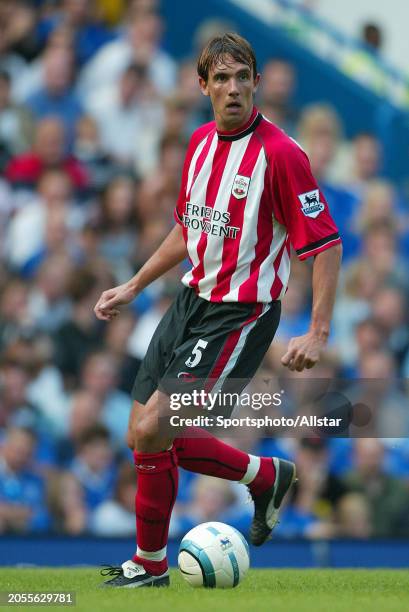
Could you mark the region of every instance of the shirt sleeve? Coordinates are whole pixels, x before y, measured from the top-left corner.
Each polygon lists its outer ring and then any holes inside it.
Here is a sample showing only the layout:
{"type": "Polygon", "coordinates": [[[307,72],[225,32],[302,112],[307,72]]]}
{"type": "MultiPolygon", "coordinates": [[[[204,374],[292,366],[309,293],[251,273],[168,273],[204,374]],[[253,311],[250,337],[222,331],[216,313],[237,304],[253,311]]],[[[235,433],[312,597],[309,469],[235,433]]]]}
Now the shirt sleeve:
{"type": "Polygon", "coordinates": [[[287,228],[291,243],[296,252],[298,257],[302,260],[315,255],[341,242],[338,230],[330,214],[328,205],[312,173],[307,155],[295,142],[290,141],[279,149],[272,162],[273,206],[276,219],[287,228]]]}

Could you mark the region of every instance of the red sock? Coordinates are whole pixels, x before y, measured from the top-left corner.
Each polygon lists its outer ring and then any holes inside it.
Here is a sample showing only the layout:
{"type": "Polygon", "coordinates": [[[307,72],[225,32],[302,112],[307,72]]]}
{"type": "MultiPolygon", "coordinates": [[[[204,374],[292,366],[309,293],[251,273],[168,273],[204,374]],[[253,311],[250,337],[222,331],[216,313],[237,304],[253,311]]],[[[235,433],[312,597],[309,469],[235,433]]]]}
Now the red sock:
{"type": "Polygon", "coordinates": [[[146,571],[153,575],[159,575],[165,572],[167,568],[166,548],[167,544],[169,524],[178,489],[178,478],[177,457],[175,451],[171,450],[153,454],[134,452],[134,459],[138,475],[137,490],[135,501],[137,532],[137,551],[133,558],[136,563],[142,564],[146,571]]]}
{"type": "Polygon", "coordinates": [[[190,437],[176,438],[174,443],[179,465],[183,468],[190,471],[234,481],[240,481],[248,486],[253,495],[258,496],[273,484],[275,479],[275,469],[271,458],[257,457],[248,454],[225,443],[215,437],[208,432],[199,428],[192,427],[187,431],[190,437]]]}

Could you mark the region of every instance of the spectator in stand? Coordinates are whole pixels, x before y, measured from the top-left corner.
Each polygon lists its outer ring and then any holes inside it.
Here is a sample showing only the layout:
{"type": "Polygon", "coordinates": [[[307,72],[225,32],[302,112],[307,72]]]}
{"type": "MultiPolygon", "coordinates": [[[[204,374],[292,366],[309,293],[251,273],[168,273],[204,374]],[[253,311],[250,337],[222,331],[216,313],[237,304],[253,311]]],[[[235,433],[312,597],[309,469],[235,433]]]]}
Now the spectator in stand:
{"type": "Polygon", "coordinates": [[[106,262],[101,261],[98,253],[99,247],[99,234],[95,218],[91,218],[83,227],[77,235],[78,243],[78,261],[81,265],[85,262],[94,268],[102,264],[106,269],[109,268],[106,262]]]}
{"type": "Polygon", "coordinates": [[[33,190],[37,182],[46,169],[59,169],[65,171],[71,179],[73,185],[80,195],[86,193],[89,184],[89,180],[84,167],[73,156],[65,155],[65,136],[63,123],[57,118],[46,118],[37,122],[35,131],[34,142],[32,150],[12,158],[6,168],[5,177],[13,186],[33,190]]]}
{"type": "Polygon", "coordinates": [[[381,323],[371,316],[357,323],[355,327],[355,337],[357,348],[357,355],[358,361],[366,354],[379,351],[385,346],[386,340],[386,331],[381,323]]]}
{"type": "Polygon", "coordinates": [[[295,85],[295,75],[294,68],[291,63],[282,59],[274,58],[267,61],[262,70],[261,85],[259,96],[258,105],[260,112],[275,124],[282,128],[288,135],[294,136],[296,132],[296,125],[298,121],[298,114],[293,105],[292,101],[295,85]]]}
{"type": "Polygon", "coordinates": [[[336,302],[334,310],[333,325],[334,339],[344,367],[355,368],[357,361],[357,347],[355,337],[355,329],[357,324],[371,316],[371,306],[376,294],[384,281],[378,270],[374,269],[374,262],[366,258],[359,258],[346,267],[339,297],[336,302]]]}
{"type": "Polygon", "coordinates": [[[61,120],[64,126],[68,149],[71,149],[74,138],[75,124],[83,114],[83,107],[74,89],[74,58],[72,49],[51,49],[45,54],[43,62],[43,86],[29,96],[25,103],[26,106],[38,120],[50,116],[57,117],[61,120]]]}
{"type": "Polygon", "coordinates": [[[375,294],[372,306],[372,311],[373,317],[377,324],[383,329],[384,335],[384,347],[389,349],[392,353],[396,361],[397,366],[401,366],[403,360],[409,348],[408,306],[408,301],[407,296],[399,287],[385,285],[375,294]]]}
{"type": "Polygon", "coordinates": [[[73,154],[83,166],[88,174],[92,193],[97,195],[106,188],[115,175],[120,174],[121,168],[114,158],[103,148],[97,123],[91,116],[83,115],[77,122],[75,129],[75,138],[73,146],[73,154]]]}
{"type": "Polygon", "coordinates": [[[79,437],[75,456],[70,467],[70,473],[76,478],[83,488],[84,494],[84,501],[87,508],[88,512],[92,511],[107,498],[111,497],[114,491],[115,482],[117,471],[114,459],[114,454],[108,430],[103,425],[96,425],[84,431],[80,438],[79,437]]]}
{"type": "MultiPolygon", "coordinates": [[[[0,176],[0,260],[3,260],[5,255],[5,237],[10,220],[18,207],[18,200],[6,180],[0,176]]],[[[2,281],[2,275],[0,271],[0,284],[2,281]]],[[[4,267],[3,272],[4,274],[4,267]]]]}
{"type": "Polygon", "coordinates": [[[360,381],[351,387],[348,395],[353,403],[360,403],[368,406],[371,411],[371,419],[366,430],[361,430],[360,435],[372,435],[386,438],[405,437],[409,436],[409,402],[401,387],[400,381],[397,376],[397,366],[392,353],[385,348],[383,348],[375,352],[361,354],[358,366],[358,372],[360,381]]]}
{"type": "Polygon", "coordinates": [[[151,305],[140,317],[137,321],[135,326],[129,337],[128,344],[128,350],[133,357],[140,361],[144,358],[151,339],[162,317],[172,302],[178,290],[178,286],[171,282],[169,282],[163,286],[151,305]]]}
{"type": "Polygon", "coordinates": [[[176,80],[176,65],[173,59],[160,48],[160,39],[162,35],[163,27],[162,17],[151,9],[132,10],[129,19],[129,23],[124,36],[105,45],[84,67],[80,76],[79,84],[81,93],[86,99],[90,93],[94,93],[103,87],[110,86],[117,82],[123,72],[130,63],[134,63],[145,66],[148,72],[148,76],[160,94],[165,95],[174,88],[176,80]]]}
{"type": "Polygon", "coordinates": [[[118,450],[125,451],[125,440],[131,405],[131,400],[129,395],[119,390],[117,386],[119,378],[119,363],[115,356],[107,351],[100,351],[92,353],[86,358],[82,368],[82,384],[84,389],[94,394],[97,400],[101,402],[103,406],[101,416],[101,421],[109,431],[112,442],[118,450]]]}
{"type": "MultiPolygon", "coordinates": [[[[13,51],[11,51],[8,47],[6,39],[0,35],[0,71],[5,72],[10,76],[12,90],[14,95],[15,85],[22,73],[26,68],[26,63],[24,59],[13,51]]],[[[0,11],[3,4],[5,3],[0,3],[0,11]]]]}
{"type": "Polygon", "coordinates": [[[63,380],[60,372],[53,362],[53,345],[51,339],[48,335],[35,332],[27,337],[21,337],[9,343],[3,353],[5,361],[17,364],[22,367],[29,377],[29,382],[27,388],[27,399],[30,404],[37,407],[47,424],[49,437],[53,437],[62,431],[66,414],[67,398],[63,386],[63,380]]]}
{"type": "Polygon", "coordinates": [[[383,34],[381,29],[378,24],[372,23],[365,23],[362,28],[361,34],[362,42],[368,46],[374,53],[381,50],[383,43],[383,34]]]}
{"type": "Polygon", "coordinates": [[[114,459],[114,454],[110,439],[109,433],[106,428],[100,425],[96,425],[84,431],[78,441],[75,455],[69,470],[60,476],[59,482],[55,484],[54,497],[54,503],[58,510],[64,531],[73,534],[78,534],[89,530],[92,523],[92,517],[96,508],[106,500],[111,498],[114,492],[117,475],[117,469],[114,459]]]}
{"type": "Polygon", "coordinates": [[[23,427],[31,429],[37,435],[36,458],[45,467],[50,468],[55,460],[55,440],[50,434],[50,424],[47,418],[41,411],[38,406],[29,399],[29,386],[31,374],[26,365],[5,357],[0,366],[1,393],[0,398],[0,430],[9,426],[23,427]]]}
{"type": "Polygon", "coordinates": [[[130,260],[137,247],[136,198],[135,183],[130,177],[120,176],[111,181],[102,197],[99,222],[99,252],[102,257],[111,263],[111,268],[118,283],[124,282],[132,271],[130,267],[130,260]]]}
{"type": "Polygon", "coordinates": [[[377,24],[368,22],[363,25],[361,32],[361,42],[362,46],[356,50],[349,52],[343,62],[343,69],[348,76],[354,78],[368,87],[380,95],[385,93],[387,86],[387,80],[385,71],[378,61],[381,56],[383,41],[383,34],[381,29],[377,24]]]}
{"type": "Polygon", "coordinates": [[[56,29],[51,33],[41,54],[37,56],[25,66],[25,68],[18,73],[13,81],[13,98],[20,103],[25,103],[28,98],[37,91],[44,88],[44,59],[50,52],[63,50],[69,52],[72,56],[74,52],[74,41],[72,31],[68,28],[62,26],[56,29]]]}
{"type": "Polygon", "coordinates": [[[66,254],[57,254],[46,258],[39,268],[35,276],[33,286],[29,298],[29,311],[34,324],[37,329],[51,334],[65,322],[69,319],[71,311],[71,306],[67,292],[70,278],[73,273],[73,268],[72,263],[66,254]]]}
{"type": "Polygon", "coordinates": [[[72,185],[69,175],[65,170],[57,169],[47,169],[38,180],[37,194],[29,199],[27,204],[17,212],[9,225],[6,241],[6,257],[12,266],[28,277],[34,274],[41,263],[50,253],[47,247],[47,230],[51,230],[49,226],[59,220],[66,229],[65,238],[60,244],[69,252],[71,251],[71,243],[76,232],[79,231],[85,220],[85,211],[73,203],[72,185]]]}
{"type": "Polygon", "coordinates": [[[140,232],[138,238],[137,265],[142,265],[157,247],[167,234],[173,222],[172,215],[174,204],[178,196],[178,178],[181,174],[185,146],[180,137],[175,134],[170,134],[163,137],[160,143],[159,154],[159,160],[155,168],[142,182],[138,191],[137,212],[140,225],[140,232]]]}
{"type": "Polygon", "coordinates": [[[175,525],[170,529],[178,534],[182,534],[196,526],[199,523],[216,520],[227,523],[240,530],[247,529],[251,508],[243,504],[237,483],[223,480],[208,476],[198,475],[195,479],[192,485],[192,497],[191,502],[182,507],[175,509],[175,525]]]}
{"type": "Polygon", "coordinates": [[[87,513],[87,509],[84,502],[84,493],[78,480],[74,478],[72,474],[68,472],[59,472],[50,477],[49,484],[49,506],[55,521],[57,531],[71,535],[81,535],[86,529],[88,518],[87,513]]]}
{"type": "Polygon", "coordinates": [[[343,261],[350,259],[359,252],[359,239],[355,234],[351,225],[351,220],[356,216],[359,203],[358,199],[347,186],[338,184],[342,177],[346,163],[344,159],[348,147],[341,139],[341,127],[339,119],[332,108],[319,105],[314,105],[303,112],[300,124],[300,136],[308,154],[313,174],[317,180],[326,198],[332,214],[343,240],[343,261]]]}
{"type": "Polygon", "coordinates": [[[368,182],[363,196],[361,205],[355,216],[355,233],[361,233],[372,225],[382,225],[382,223],[395,227],[398,241],[398,249],[400,255],[407,255],[409,246],[409,235],[408,212],[402,202],[399,200],[398,195],[392,183],[386,180],[372,179],[368,182]]]}
{"type": "Polygon", "coordinates": [[[318,181],[324,180],[329,183],[337,185],[342,181],[345,176],[348,181],[350,180],[349,167],[351,154],[349,145],[344,137],[340,118],[333,107],[326,104],[318,103],[305,107],[300,117],[298,128],[298,140],[309,156],[310,152],[315,153],[314,157],[320,157],[315,152],[316,143],[324,149],[324,163],[315,163],[315,169],[319,172],[318,181]]]}
{"type": "Polygon", "coordinates": [[[172,184],[176,182],[180,174],[189,135],[188,130],[190,108],[188,102],[178,93],[170,96],[165,99],[163,116],[158,117],[158,122],[155,130],[148,130],[141,135],[143,139],[138,142],[139,147],[135,159],[137,172],[144,179],[152,179],[153,175],[157,177],[159,168],[160,170],[159,174],[162,175],[162,169],[163,157],[166,150],[171,148],[178,149],[179,167],[176,168],[176,173],[172,177],[172,184]]]}
{"type": "Polygon", "coordinates": [[[25,533],[30,532],[40,532],[49,530],[51,526],[51,520],[47,509],[46,496],[46,481],[33,467],[33,459],[36,443],[36,436],[30,429],[11,427],[6,431],[6,435],[0,448],[0,533],[13,532],[25,533]]]}
{"type": "Polygon", "coordinates": [[[409,497],[409,492],[403,482],[387,474],[384,467],[385,453],[384,446],[378,438],[359,438],[354,441],[354,459],[353,470],[344,480],[346,487],[352,492],[357,492],[363,494],[369,504],[372,528],[372,536],[377,537],[392,537],[396,535],[401,535],[397,521],[403,510],[407,508],[409,497]]]}
{"type": "Polygon", "coordinates": [[[20,278],[14,277],[10,277],[4,285],[0,294],[0,348],[3,352],[7,345],[23,335],[32,331],[33,327],[29,314],[28,304],[29,288],[20,278]]]}
{"type": "Polygon", "coordinates": [[[6,430],[8,426],[15,426],[28,427],[34,431],[38,432],[44,429],[45,424],[42,416],[35,405],[30,402],[27,397],[27,389],[29,382],[29,372],[25,366],[15,361],[3,359],[0,368],[1,393],[0,398],[0,429],[6,430]]]}
{"type": "Polygon", "coordinates": [[[135,496],[136,492],[134,467],[128,463],[124,463],[119,469],[118,478],[114,497],[103,502],[96,508],[92,518],[91,531],[96,535],[100,536],[119,537],[134,536],[136,527],[135,522],[135,496]]]}
{"type": "Polygon", "coordinates": [[[58,464],[66,467],[71,463],[74,458],[75,452],[79,442],[86,431],[100,424],[102,409],[102,404],[94,394],[82,389],[74,391],[66,408],[65,414],[62,418],[62,434],[58,440],[57,447],[57,458],[58,464]]]}
{"type": "Polygon", "coordinates": [[[292,491],[291,499],[282,516],[277,532],[283,536],[292,537],[302,536],[312,538],[332,537],[334,532],[333,517],[334,506],[347,490],[339,479],[328,471],[329,463],[328,447],[326,441],[320,438],[303,438],[299,442],[295,452],[294,460],[298,468],[299,478],[292,491]]]}
{"type": "Polygon", "coordinates": [[[213,119],[209,102],[207,98],[203,96],[200,90],[197,86],[197,73],[196,62],[191,60],[185,60],[180,63],[177,77],[177,81],[174,93],[182,99],[188,110],[188,114],[184,126],[184,137],[189,137],[197,127],[213,119]]]}
{"type": "Polygon", "coordinates": [[[383,222],[387,223],[396,219],[398,212],[396,209],[396,198],[392,184],[387,181],[378,179],[372,179],[368,182],[357,217],[357,230],[361,231],[372,224],[383,222]]]}
{"type": "Polygon", "coordinates": [[[36,31],[39,41],[44,44],[52,32],[57,28],[65,27],[70,29],[73,33],[75,50],[77,63],[81,66],[92,58],[95,53],[102,47],[114,38],[114,34],[99,21],[95,0],[64,0],[57,9],[57,11],[47,15],[38,22],[36,31]]]}
{"type": "Polygon", "coordinates": [[[27,149],[31,143],[33,126],[31,116],[25,107],[14,104],[11,98],[11,80],[9,74],[4,71],[0,71],[0,148],[2,152],[0,154],[0,171],[4,170],[7,161],[13,156],[22,152],[27,149]]]}
{"type": "Polygon", "coordinates": [[[364,495],[359,493],[345,493],[338,502],[335,509],[335,532],[337,537],[345,538],[364,539],[368,539],[372,534],[372,528],[370,512],[370,507],[368,501],[364,495]]]}
{"type": "Polygon", "coordinates": [[[371,223],[363,229],[361,240],[362,240],[362,259],[367,261],[371,266],[375,275],[377,275],[379,284],[386,284],[395,285],[404,290],[408,290],[409,285],[406,261],[400,255],[398,250],[399,240],[396,219],[390,218],[371,223]]]}
{"type": "MultiPolygon", "coordinates": [[[[163,122],[163,109],[161,101],[152,89],[145,66],[136,64],[129,64],[121,74],[119,80],[107,85],[103,90],[99,89],[88,96],[86,102],[87,111],[97,122],[103,148],[122,165],[131,169],[138,160],[152,157],[152,146],[153,134],[160,133],[163,122]]],[[[143,160],[142,165],[148,163],[143,160]]]]}
{"type": "Polygon", "coordinates": [[[71,317],[56,330],[54,335],[55,351],[55,361],[64,377],[66,386],[73,389],[78,383],[83,362],[90,352],[100,347],[102,342],[100,327],[92,311],[91,307],[100,290],[99,277],[93,268],[84,265],[73,269],[68,282],[68,296],[72,303],[71,317]]]}
{"type": "Polygon", "coordinates": [[[136,374],[140,365],[141,360],[131,355],[128,346],[130,342],[130,338],[135,327],[135,317],[129,309],[127,312],[122,313],[123,316],[113,321],[111,325],[107,326],[105,332],[104,343],[108,350],[117,358],[119,365],[119,371],[118,388],[128,394],[131,394],[136,374]]]}
{"type": "Polygon", "coordinates": [[[34,33],[36,22],[36,15],[35,8],[32,3],[24,0],[3,0],[0,4],[0,51],[6,51],[13,52],[27,59],[31,59],[38,51],[38,42],[34,33]]]}
{"type": "Polygon", "coordinates": [[[177,181],[181,174],[183,165],[183,152],[185,145],[179,134],[175,133],[166,133],[163,137],[159,144],[159,157],[156,166],[150,174],[146,176],[141,184],[138,202],[138,217],[143,227],[153,221],[165,221],[167,228],[170,222],[173,208],[172,201],[176,201],[178,194],[177,181]]]}
{"type": "Polygon", "coordinates": [[[352,147],[351,166],[349,172],[348,183],[359,198],[363,197],[370,181],[379,177],[382,160],[382,151],[381,144],[375,135],[368,133],[358,133],[353,140],[352,147]]]}

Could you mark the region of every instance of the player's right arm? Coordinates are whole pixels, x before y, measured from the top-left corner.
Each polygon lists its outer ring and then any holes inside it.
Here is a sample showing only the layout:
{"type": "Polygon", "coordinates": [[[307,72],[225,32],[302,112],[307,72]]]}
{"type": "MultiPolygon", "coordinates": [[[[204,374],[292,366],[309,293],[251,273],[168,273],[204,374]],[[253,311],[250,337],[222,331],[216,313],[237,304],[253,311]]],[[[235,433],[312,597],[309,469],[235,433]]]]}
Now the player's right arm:
{"type": "Polygon", "coordinates": [[[103,292],[96,305],[94,311],[98,319],[108,321],[119,314],[119,307],[130,302],[147,286],[166,272],[186,258],[188,254],[183,234],[182,219],[187,195],[188,175],[193,155],[198,145],[214,128],[214,121],[199,128],[193,133],[188,147],[183,167],[179,196],[174,210],[175,226],[157,250],[134,277],[126,283],[103,292]]]}
{"type": "Polygon", "coordinates": [[[94,308],[94,311],[98,319],[108,321],[112,320],[115,316],[119,314],[119,307],[129,303],[147,286],[183,260],[187,257],[187,251],[184,239],[181,225],[176,224],[160,246],[148,260],[135,276],[131,278],[128,282],[103,292],[94,308]]]}

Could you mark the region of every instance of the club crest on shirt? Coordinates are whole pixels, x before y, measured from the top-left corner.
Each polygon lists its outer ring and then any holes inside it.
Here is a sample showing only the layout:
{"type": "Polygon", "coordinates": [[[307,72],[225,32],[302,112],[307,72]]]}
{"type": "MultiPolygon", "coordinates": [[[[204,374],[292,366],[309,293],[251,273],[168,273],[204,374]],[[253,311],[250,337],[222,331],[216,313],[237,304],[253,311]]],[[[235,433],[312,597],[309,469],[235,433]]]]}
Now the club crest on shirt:
{"type": "Polygon", "coordinates": [[[298,195],[298,199],[300,200],[303,214],[308,217],[312,218],[316,218],[325,208],[324,204],[319,201],[319,190],[318,189],[307,192],[298,195]]]}
{"type": "Polygon", "coordinates": [[[232,193],[233,196],[238,199],[242,199],[246,197],[249,189],[250,181],[250,177],[245,176],[237,174],[233,182],[232,193]]]}

